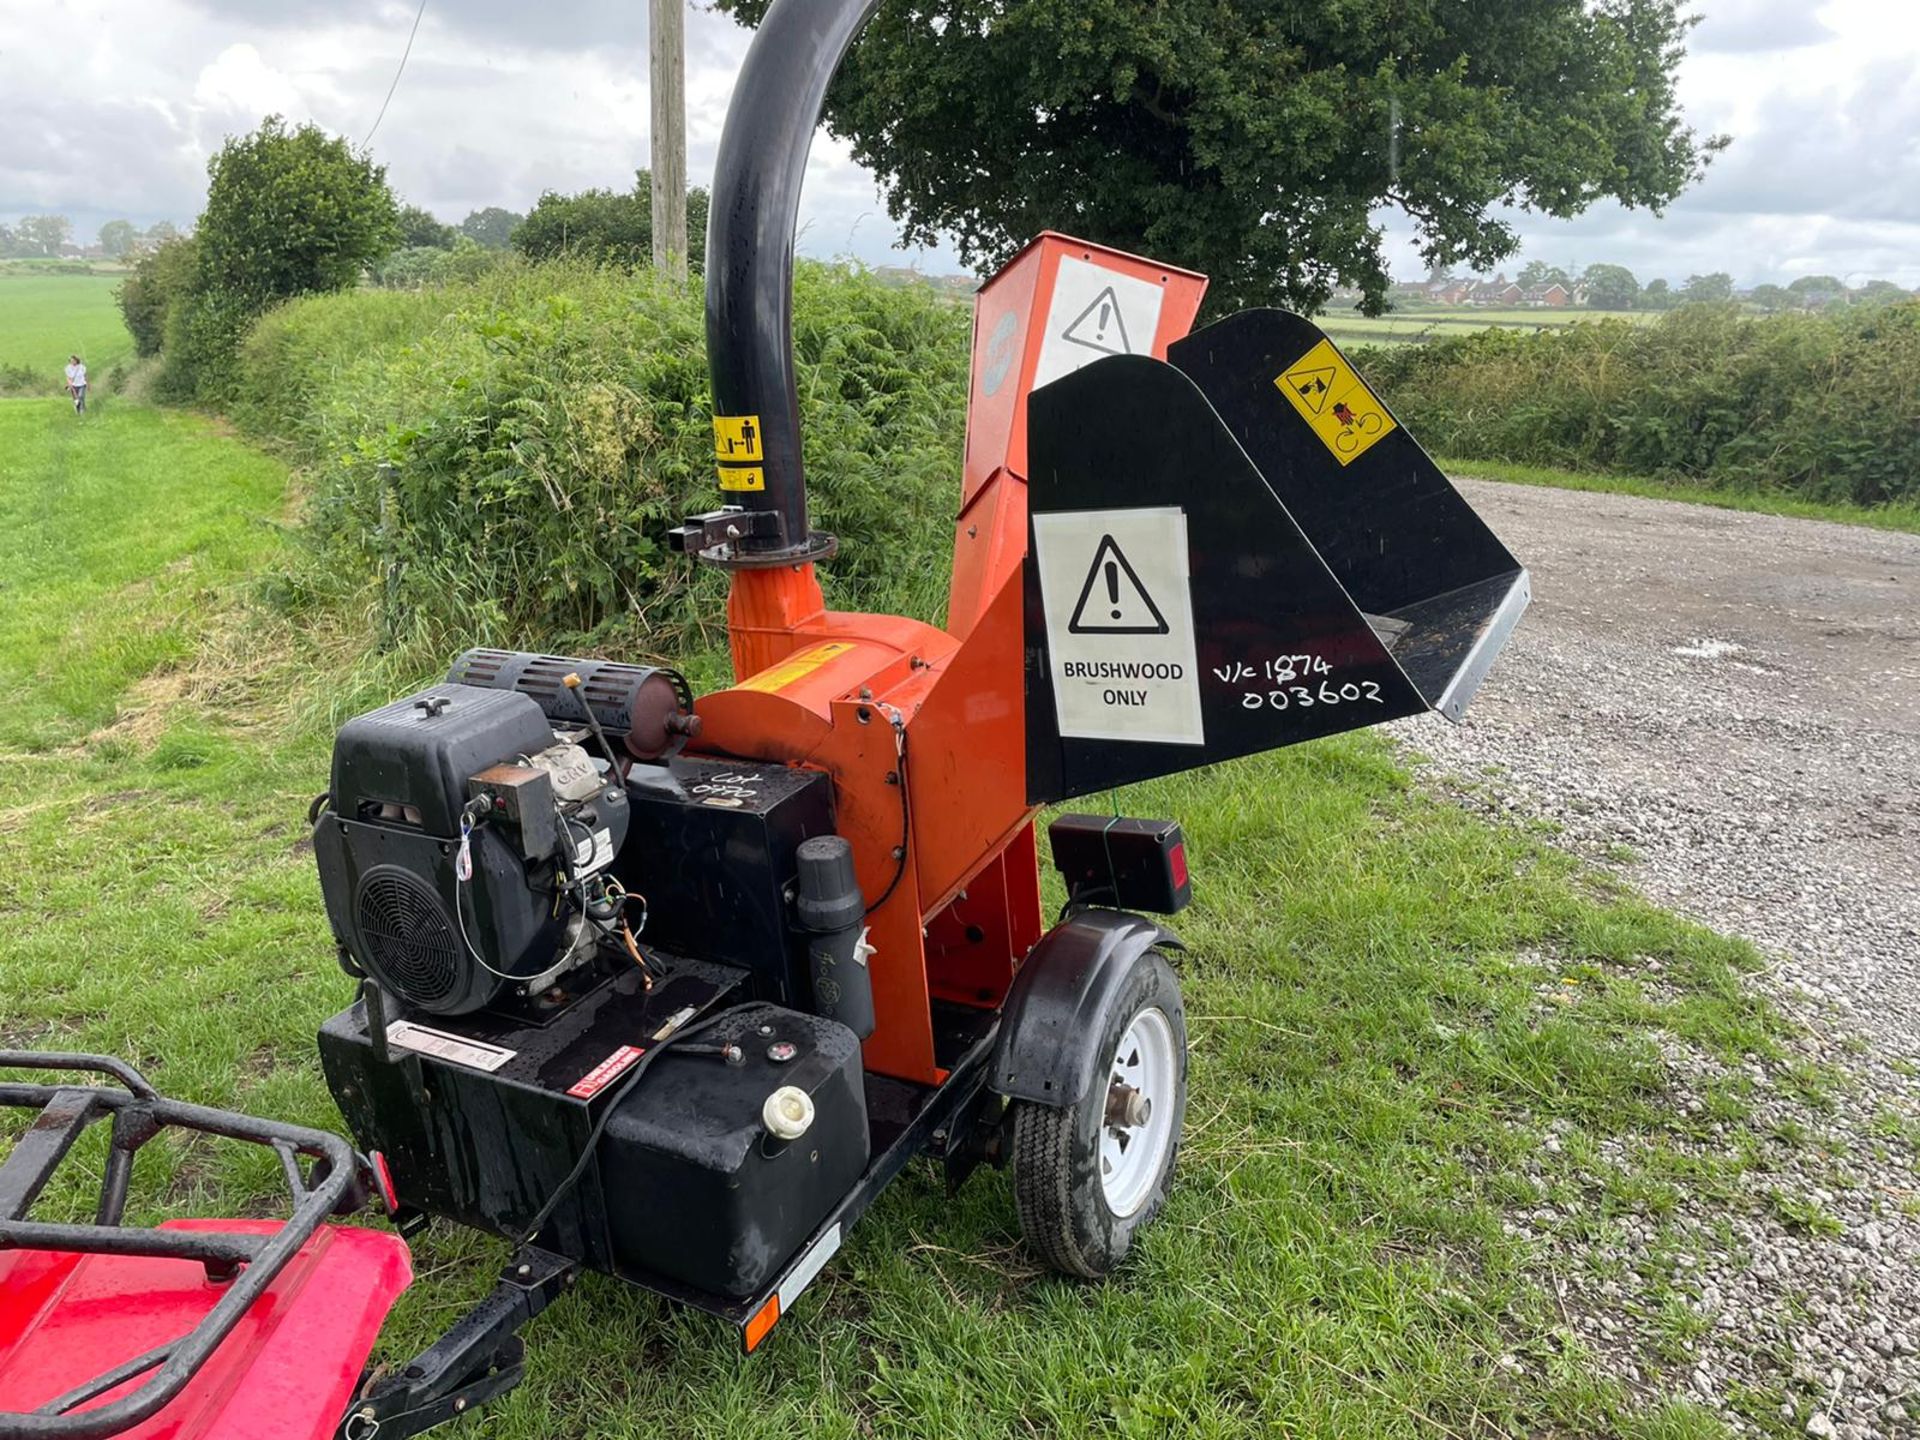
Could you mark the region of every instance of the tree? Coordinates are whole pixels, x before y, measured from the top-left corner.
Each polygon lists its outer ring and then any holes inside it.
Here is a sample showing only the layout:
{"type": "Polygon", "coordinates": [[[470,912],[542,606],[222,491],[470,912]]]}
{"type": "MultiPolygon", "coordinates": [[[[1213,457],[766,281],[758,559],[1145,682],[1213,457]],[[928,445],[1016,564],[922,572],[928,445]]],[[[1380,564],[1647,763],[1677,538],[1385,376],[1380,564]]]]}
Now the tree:
{"type": "Polygon", "coordinates": [[[1754,288],[1748,297],[1751,303],[1770,313],[1793,307],[1797,298],[1787,289],[1775,284],[1763,284],[1754,288]]]}
{"type": "Polygon", "coordinates": [[[1722,302],[1732,298],[1734,285],[1731,275],[1725,272],[1715,272],[1704,275],[1698,274],[1690,276],[1682,293],[1684,299],[1689,303],[1702,302],[1722,302]]]}
{"type": "Polygon", "coordinates": [[[1588,267],[1583,276],[1589,306],[1596,309],[1624,311],[1633,309],[1640,293],[1639,283],[1630,270],[1618,265],[1596,264],[1588,267]]]}
{"type": "Polygon", "coordinates": [[[1527,263],[1521,271],[1517,281],[1525,288],[1530,289],[1558,283],[1571,289],[1572,281],[1568,273],[1559,267],[1549,265],[1542,261],[1536,260],[1527,263]]]}
{"type": "Polygon", "coordinates": [[[163,220],[156,223],[147,230],[142,238],[142,242],[149,248],[156,249],[179,236],[179,231],[172,222],[163,220]]]}
{"type": "Polygon", "coordinates": [[[450,249],[457,233],[453,227],[443,223],[422,207],[407,204],[397,213],[400,232],[399,248],[427,248],[450,249]]]}
{"type": "Polygon", "coordinates": [[[1642,308],[1653,310],[1664,310],[1672,308],[1675,296],[1667,279],[1657,277],[1646,284],[1641,293],[1640,302],[1642,308]]]}
{"type": "Polygon", "coordinates": [[[291,131],[279,116],[269,116],[252,135],[229,137],[209,163],[208,199],[196,230],[192,278],[166,305],[162,366],[155,387],[161,398],[219,403],[236,383],[238,347],[256,317],[279,300],[307,293],[337,290],[356,284],[369,265],[393,249],[400,235],[398,206],[386,182],[384,169],[309,123],[291,131]]]}
{"type": "Polygon", "coordinates": [[[198,226],[201,285],[226,290],[262,308],[274,300],[310,292],[336,290],[355,284],[368,264],[394,248],[400,237],[397,206],[382,168],[309,123],[291,131],[279,116],[269,116],[251,136],[230,137],[209,163],[209,196],[198,226]]]}
{"type": "Polygon", "coordinates": [[[116,219],[100,225],[97,242],[108,257],[116,259],[125,258],[133,249],[139,238],[139,232],[128,220],[116,219]]]}
{"type": "MultiPolygon", "coordinates": [[[[621,193],[595,188],[570,196],[545,192],[512,237],[513,247],[533,260],[570,256],[605,264],[643,266],[652,263],[651,172],[641,169],[632,192],[621,193]]],[[[703,188],[691,188],[688,193],[688,222],[691,269],[699,272],[704,254],[709,195],[703,188]]]]}
{"type": "Polygon", "coordinates": [[[166,239],[139,259],[132,272],[117,289],[114,295],[135,345],[136,354],[143,357],[159,354],[166,336],[169,316],[176,301],[190,290],[197,276],[195,241],[175,236],[166,239]]]}
{"type": "Polygon", "coordinates": [[[1796,298],[1797,303],[1806,308],[1818,309],[1838,302],[1844,299],[1847,293],[1844,283],[1838,278],[1830,275],[1813,275],[1800,277],[1791,282],[1787,288],[1796,298]]]}
{"type": "Polygon", "coordinates": [[[23,216],[16,230],[20,246],[26,255],[39,257],[58,256],[71,239],[72,223],[65,215],[23,216]]]}
{"type": "Polygon", "coordinates": [[[498,250],[507,248],[515,232],[525,220],[525,216],[500,207],[490,207],[472,212],[459,225],[460,232],[485,248],[498,250]]]}
{"type": "Polygon", "coordinates": [[[1875,304],[1897,303],[1914,298],[1912,293],[1892,282],[1881,279],[1870,281],[1854,293],[1854,299],[1860,303],[1875,304]]]}
{"type": "Polygon", "coordinates": [[[19,241],[16,233],[12,227],[0,221],[0,258],[10,258],[16,254],[19,241]]]}
{"type": "MultiPolygon", "coordinates": [[[[1158,0],[1030,0],[1018,5],[933,0],[880,9],[848,59],[829,96],[828,124],[880,178],[910,244],[953,236],[968,263],[991,267],[1049,226],[1211,273],[1216,304],[1280,303],[1314,314],[1339,282],[1360,288],[1369,312],[1381,310],[1390,280],[1373,209],[1392,204],[1414,221],[1422,258],[1488,272],[1518,248],[1503,203],[1566,218],[1607,197],[1657,210],[1684,192],[1724,141],[1697,137],[1680,116],[1674,82],[1690,21],[1684,0],[1512,0],[1499,4],[1405,4],[1398,0],[1347,0],[1336,8],[1290,0],[1158,0]]],[[[758,25],[770,0],[716,0],[721,10],[758,25]]]]}

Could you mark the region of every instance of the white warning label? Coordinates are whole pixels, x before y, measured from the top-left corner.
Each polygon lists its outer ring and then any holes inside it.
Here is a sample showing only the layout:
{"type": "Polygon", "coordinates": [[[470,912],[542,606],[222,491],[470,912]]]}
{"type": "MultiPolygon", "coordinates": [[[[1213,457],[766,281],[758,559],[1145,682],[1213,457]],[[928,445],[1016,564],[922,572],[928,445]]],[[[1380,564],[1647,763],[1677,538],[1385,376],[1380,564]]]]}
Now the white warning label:
{"type": "Polygon", "coordinates": [[[1200,745],[1204,738],[1189,576],[1186,516],[1178,507],[1043,514],[1034,516],[1035,556],[1043,602],[1058,728],[1062,737],[1200,745]]]}
{"type": "Polygon", "coordinates": [[[1165,293],[1162,285],[1070,256],[1061,259],[1033,383],[1036,388],[1108,355],[1151,354],[1165,293]]]}

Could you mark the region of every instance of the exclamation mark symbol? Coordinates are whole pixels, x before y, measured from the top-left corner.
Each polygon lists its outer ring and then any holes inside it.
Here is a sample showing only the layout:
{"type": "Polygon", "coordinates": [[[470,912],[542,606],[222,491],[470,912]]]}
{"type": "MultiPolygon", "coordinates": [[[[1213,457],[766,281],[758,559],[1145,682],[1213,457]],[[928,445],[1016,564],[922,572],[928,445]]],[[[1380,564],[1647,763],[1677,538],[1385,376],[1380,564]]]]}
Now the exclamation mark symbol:
{"type": "MultiPolygon", "coordinates": [[[[1112,315],[1112,304],[1104,299],[1101,304],[1101,313],[1098,328],[1097,339],[1103,341],[1112,315]]],[[[1108,568],[1110,585],[1117,584],[1114,571],[1114,567],[1110,564],[1108,568]]]]}
{"type": "Polygon", "coordinates": [[[1104,567],[1111,608],[1111,618],[1117,621],[1122,618],[1122,611],[1118,608],[1119,602],[1118,567],[1116,561],[1108,560],[1104,567]]]}

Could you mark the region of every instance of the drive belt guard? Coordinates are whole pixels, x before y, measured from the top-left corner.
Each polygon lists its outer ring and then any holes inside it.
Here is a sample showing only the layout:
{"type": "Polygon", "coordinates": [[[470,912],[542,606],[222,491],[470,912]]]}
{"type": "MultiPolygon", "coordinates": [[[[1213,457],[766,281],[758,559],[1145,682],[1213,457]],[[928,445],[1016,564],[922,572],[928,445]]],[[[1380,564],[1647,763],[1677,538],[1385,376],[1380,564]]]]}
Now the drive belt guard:
{"type": "Polygon", "coordinates": [[[1432,710],[1457,721],[1530,598],[1527,573],[1317,327],[1287,311],[1248,310],[1173,344],[1167,364],[1141,356],[1106,357],[1032,393],[1029,412],[1030,514],[1025,586],[1028,790],[1031,803],[1045,803],[1432,710]]]}

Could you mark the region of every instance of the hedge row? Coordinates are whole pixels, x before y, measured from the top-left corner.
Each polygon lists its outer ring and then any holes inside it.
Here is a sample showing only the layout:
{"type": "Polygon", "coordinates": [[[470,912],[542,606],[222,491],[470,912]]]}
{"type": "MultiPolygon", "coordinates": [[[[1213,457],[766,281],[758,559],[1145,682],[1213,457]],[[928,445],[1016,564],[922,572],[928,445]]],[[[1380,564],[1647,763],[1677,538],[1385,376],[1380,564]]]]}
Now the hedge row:
{"type": "Polygon", "coordinates": [[[1359,358],[1361,366],[1427,448],[1443,455],[1625,473],[1723,487],[1792,492],[1811,500],[1874,505],[1920,499],[1920,303],[1804,315],[1750,316],[1733,306],[1691,305],[1645,325],[1600,320],[1533,334],[1493,330],[1419,346],[1372,348],[1359,358]]]}
{"type": "MultiPolygon", "coordinates": [[[[687,514],[716,506],[701,297],[654,275],[558,263],[507,266],[471,282],[416,292],[363,290],[294,301],[260,320],[242,346],[231,413],[243,430],[286,448],[308,473],[301,563],[288,578],[294,602],[366,605],[393,644],[507,643],[526,646],[620,640],[660,652],[686,647],[692,630],[718,622],[720,585],[665,549],[665,531],[687,514]]],[[[843,554],[826,571],[830,602],[935,615],[943,597],[963,431],[969,312],[925,290],[888,288],[862,273],[806,264],[797,278],[796,341],[814,522],[842,536],[843,554]]]]}

